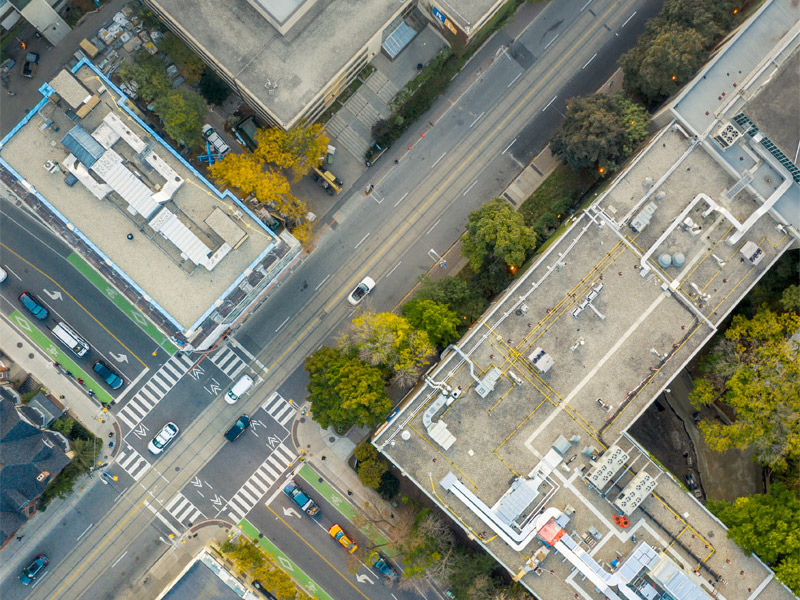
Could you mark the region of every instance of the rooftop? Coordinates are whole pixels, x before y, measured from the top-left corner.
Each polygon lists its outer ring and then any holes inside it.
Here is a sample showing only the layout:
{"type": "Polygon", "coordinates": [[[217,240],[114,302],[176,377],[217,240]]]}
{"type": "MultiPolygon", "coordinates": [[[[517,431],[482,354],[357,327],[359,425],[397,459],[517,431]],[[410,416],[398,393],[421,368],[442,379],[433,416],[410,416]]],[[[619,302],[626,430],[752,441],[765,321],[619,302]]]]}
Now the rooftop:
{"type": "Polygon", "coordinates": [[[320,0],[302,3],[297,0],[287,3],[259,0],[231,0],[213,3],[184,0],[148,0],[169,15],[174,24],[198,44],[213,60],[254,97],[259,99],[286,127],[292,124],[306,106],[314,100],[367,42],[401,12],[407,3],[394,0],[320,0]],[[294,8],[296,4],[298,13],[307,10],[283,35],[272,21],[279,20],[284,8],[294,8]],[[277,19],[268,19],[265,10],[277,19]],[[267,89],[277,84],[274,90],[267,89]]]}

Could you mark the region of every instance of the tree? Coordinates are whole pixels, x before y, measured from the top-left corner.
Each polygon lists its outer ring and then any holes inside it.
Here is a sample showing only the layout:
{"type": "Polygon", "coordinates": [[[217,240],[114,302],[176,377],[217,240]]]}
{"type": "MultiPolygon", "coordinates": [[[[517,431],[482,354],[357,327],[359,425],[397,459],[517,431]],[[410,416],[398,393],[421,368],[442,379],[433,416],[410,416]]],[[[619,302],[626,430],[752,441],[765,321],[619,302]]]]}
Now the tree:
{"type": "Polygon", "coordinates": [[[462,239],[462,254],[469,259],[471,268],[477,272],[487,263],[495,259],[502,262],[509,267],[517,267],[523,264],[535,246],[535,234],[525,225],[521,216],[513,210],[509,204],[501,198],[495,198],[470,214],[465,235],[462,239]]]}
{"type": "Polygon", "coordinates": [[[730,425],[705,421],[700,426],[710,448],[719,452],[734,448],[753,447],[759,461],[774,468],[784,469],[788,463],[800,461],[800,422],[797,417],[800,412],[800,363],[797,356],[797,344],[791,338],[800,328],[800,317],[794,313],[777,314],[763,307],[751,320],[737,314],[725,334],[727,342],[716,352],[710,364],[722,374],[697,380],[690,399],[695,406],[705,405],[721,399],[736,410],[736,421],[730,425]]]}
{"type": "Polygon", "coordinates": [[[650,26],[639,39],[636,47],[620,57],[619,63],[624,73],[623,86],[628,93],[638,96],[649,102],[658,102],[668,97],[694,76],[705,61],[707,56],[703,36],[694,29],[675,24],[664,24],[660,27],[650,26]]]}
{"type": "Polygon", "coordinates": [[[169,59],[173,61],[179,69],[188,83],[195,84],[201,79],[206,67],[202,60],[173,33],[167,32],[164,36],[158,43],[158,48],[167,55],[169,59]]]}
{"type": "Polygon", "coordinates": [[[347,427],[354,424],[373,426],[382,421],[391,409],[391,402],[386,393],[381,371],[357,358],[351,357],[337,349],[327,347],[323,347],[305,359],[305,368],[309,375],[308,390],[314,419],[322,427],[347,427]]]}
{"type": "Polygon", "coordinates": [[[383,475],[388,471],[388,466],[384,460],[379,456],[377,451],[373,445],[368,440],[364,440],[355,447],[354,452],[354,456],[358,460],[357,473],[359,478],[366,486],[376,490],[380,487],[383,475]]]}
{"type": "Polygon", "coordinates": [[[423,298],[414,298],[403,305],[401,310],[402,314],[414,328],[426,332],[432,344],[440,348],[444,347],[459,338],[458,330],[460,322],[457,314],[446,305],[423,298]]]}
{"type": "Polygon", "coordinates": [[[68,437],[70,437],[70,434],[75,424],[74,420],[68,416],[65,415],[55,420],[49,427],[51,430],[59,432],[68,437]]]}
{"type": "Polygon", "coordinates": [[[341,347],[354,349],[362,360],[373,366],[382,365],[393,371],[394,381],[404,386],[416,380],[422,368],[435,353],[435,349],[431,346],[427,333],[414,329],[406,319],[393,313],[364,313],[352,320],[352,332],[343,334],[339,342],[341,347]]]}
{"type": "Polygon", "coordinates": [[[781,305],[783,310],[797,313],[800,312],[800,285],[794,284],[786,288],[781,295],[781,305]]]}
{"type": "Polygon", "coordinates": [[[618,95],[595,94],[574,99],[569,105],[566,117],[551,140],[552,153],[561,155],[565,163],[576,171],[583,168],[601,168],[608,172],[615,171],[647,136],[647,128],[650,120],[647,111],[641,106],[618,95]]]}
{"type": "Polygon", "coordinates": [[[780,579],[796,593],[800,592],[800,533],[797,526],[800,521],[800,500],[795,492],[786,488],[780,482],[771,486],[768,493],[738,498],[732,503],[710,500],[707,505],[710,511],[724,522],[728,528],[728,537],[732,539],[748,553],[754,553],[775,569],[780,579]]]}
{"type": "Polygon", "coordinates": [[[452,591],[457,598],[463,598],[467,600],[483,600],[490,597],[498,587],[498,583],[493,576],[493,571],[498,565],[491,556],[483,552],[475,552],[459,546],[456,551],[456,559],[449,580],[452,591]]]}
{"type": "Polygon", "coordinates": [[[166,94],[171,90],[171,85],[163,62],[156,56],[151,55],[144,50],[139,50],[133,57],[132,62],[125,61],[120,66],[117,72],[120,79],[124,82],[132,80],[136,82],[138,95],[148,102],[166,94]]]}
{"type": "Polygon", "coordinates": [[[301,123],[287,132],[278,128],[262,129],[258,130],[256,137],[257,147],[255,151],[256,157],[264,162],[271,163],[283,169],[289,169],[294,180],[298,180],[314,166],[319,165],[320,159],[326,155],[329,139],[325,134],[324,128],[319,124],[310,125],[301,123]]]}
{"type": "Polygon", "coordinates": [[[205,107],[200,97],[186,89],[177,88],[155,98],[153,110],[159,117],[163,123],[165,132],[174,139],[192,149],[196,150],[202,147],[201,127],[205,113],[205,107]]]}
{"type": "Polygon", "coordinates": [[[199,91],[203,98],[210,104],[216,106],[221,106],[231,94],[231,90],[227,85],[213,70],[206,66],[199,81],[199,91]]]}
{"type": "Polygon", "coordinates": [[[707,48],[711,46],[715,40],[728,30],[734,21],[738,6],[736,0],[666,0],[660,14],[660,19],[667,23],[677,24],[687,28],[695,29],[703,38],[707,48]]]}
{"type": "Polygon", "coordinates": [[[418,512],[416,522],[410,533],[400,542],[399,547],[405,569],[402,579],[412,581],[419,578],[432,577],[443,582],[448,581],[456,560],[455,549],[455,540],[452,531],[440,517],[426,509],[418,512]]]}
{"type": "Polygon", "coordinates": [[[435,281],[423,276],[422,284],[415,297],[419,299],[427,299],[448,306],[458,315],[462,329],[480,318],[488,303],[479,293],[464,280],[456,277],[448,276],[440,278],[435,281]]]}

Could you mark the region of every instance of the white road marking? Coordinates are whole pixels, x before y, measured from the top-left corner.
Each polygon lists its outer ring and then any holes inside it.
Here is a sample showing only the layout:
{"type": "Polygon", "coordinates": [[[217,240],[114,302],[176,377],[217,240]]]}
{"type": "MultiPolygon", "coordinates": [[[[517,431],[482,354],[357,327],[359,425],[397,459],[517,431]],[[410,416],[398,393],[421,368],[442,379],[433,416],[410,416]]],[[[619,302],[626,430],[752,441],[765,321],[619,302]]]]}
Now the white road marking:
{"type": "Polygon", "coordinates": [[[521,77],[522,73],[520,73],[516,76],[515,76],[507,86],[507,88],[511,87],[511,85],[512,85],[521,77]]]}
{"type": "Polygon", "coordinates": [[[624,27],[636,14],[639,11],[634,11],[628,19],[624,22],[620,28],[620,29],[624,27]]]}
{"type": "Polygon", "coordinates": [[[478,180],[476,179],[465,191],[462,195],[462,197],[467,195],[468,192],[476,185],[478,180]]]}
{"type": "Polygon", "coordinates": [[[477,117],[475,119],[469,127],[470,128],[472,128],[482,117],[485,113],[485,111],[484,111],[477,117]]]}
{"type": "Polygon", "coordinates": [[[400,265],[402,261],[399,261],[393,268],[386,276],[387,277],[389,277],[400,265]]]}
{"type": "Polygon", "coordinates": [[[22,278],[17,275],[13,270],[6,266],[5,269],[10,273],[16,277],[19,281],[22,281],[22,278]]]}
{"type": "Polygon", "coordinates": [[[517,138],[515,138],[504,150],[501,154],[501,155],[506,153],[514,144],[517,140],[517,138]]]}
{"type": "Polygon", "coordinates": [[[550,106],[557,98],[559,96],[554,96],[551,100],[542,110],[542,112],[546,111],[550,106]]]}
{"type": "Polygon", "coordinates": [[[597,55],[597,53],[596,53],[583,65],[582,69],[585,69],[594,59],[597,55]]]}
{"type": "Polygon", "coordinates": [[[592,0],[588,0],[585,5],[581,8],[580,12],[582,12],[591,4],[592,0]]]}
{"type": "Polygon", "coordinates": [[[393,205],[396,207],[398,206],[400,202],[401,202],[408,196],[408,192],[407,192],[393,205]]]}
{"type": "Polygon", "coordinates": [[[76,541],[80,540],[91,528],[93,525],[94,524],[90,524],[76,539],[76,541]]]}
{"type": "Polygon", "coordinates": [[[444,152],[433,164],[431,167],[432,170],[442,159],[446,154],[448,152],[444,152]]]}
{"type": "Polygon", "coordinates": [[[290,318],[291,317],[287,317],[275,331],[276,333],[287,323],[290,318]]]}
{"type": "Polygon", "coordinates": [[[329,279],[331,275],[329,274],[316,286],[315,291],[316,291],[329,279]]]}
{"type": "Polygon", "coordinates": [[[552,43],[554,43],[559,36],[561,34],[556,34],[556,36],[545,46],[545,50],[547,50],[552,43]]]}
{"type": "Polygon", "coordinates": [[[367,233],[358,243],[354,248],[354,249],[358,249],[359,246],[369,237],[370,233],[367,233]]]}
{"type": "Polygon", "coordinates": [[[128,551],[125,551],[111,566],[111,568],[113,568],[127,555],[128,551]]]}
{"type": "Polygon", "coordinates": [[[431,227],[426,233],[426,235],[431,233],[436,226],[438,225],[441,220],[442,219],[438,219],[431,227]]]}

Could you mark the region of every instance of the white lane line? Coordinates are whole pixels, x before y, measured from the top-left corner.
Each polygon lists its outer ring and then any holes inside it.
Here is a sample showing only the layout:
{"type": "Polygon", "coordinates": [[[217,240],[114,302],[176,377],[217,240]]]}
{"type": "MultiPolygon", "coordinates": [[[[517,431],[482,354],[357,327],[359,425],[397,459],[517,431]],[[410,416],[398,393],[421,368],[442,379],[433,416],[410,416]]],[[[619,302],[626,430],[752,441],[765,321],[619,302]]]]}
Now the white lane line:
{"type": "Polygon", "coordinates": [[[13,270],[8,267],[5,267],[6,270],[13,275],[20,281],[22,281],[22,278],[17,275],[13,270]]]}
{"type": "Polygon", "coordinates": [[[378,198],[374,193],[371,193],[370,196],[372,199],[376,201],[376,203],[381,204],[383,200],[383,198],[379,199],[378,198]]]}
{"type": "Polygon", "coordinates": [[[315,291],[316,291],[329,279],[331,275],[329,274],[316,286],[315,291]]]}
{"type": "Polygon", "coordinates": [[[551,100],[542,110],[542,112],[546,111],[557,98],[559,96],[554,96],[551,100]]]}
{"type": "Polygon", "coordinates": [[[624,22],[620,28],[626,27],[624,26],[635,16],[638,11],[634,11],[628,19],[624,22]]]}
{"type": "Polygon", "coordinates": [[[125,551],[111,566],[111,568],[113,568],[127,555],[128,551],[125,551]]]}
{"type": "Polygon", "coordinates": [[[431,167],[431,169],[435,167],[442,159],[446,154],[448,152],[444,152],[435,162],[431,167]]]}
{"type": "Polygon", "coordinates": [[[582,69],[585,69],[594,59],[597,55],[597,53],[596,53],[583,65],[582,69]]]}
{"type": "Polygon", "coordinates": [[[588,0],[585,5],[581,8],[580,12],[582,12],[590,5],[593,0],[588,0]]]}
{"type": "Polygon", "coordinates": [[[519,73],[518,75],[513,78],[511,82],[507,85],[507,88],[511,87],[520,77],[522,74],[523,73],[519,73]]]}
{"type": "Polygon", "coordinates": [[[475,119],[469,127],[470,128],[472,128],[482,117],[485,113],[485,111],[484,111],[477,117],[475,119]]]}
{"type": "Polygon", "coordinates": [[[501,155],[506,153],[517,140],[517,138],[515,138],[504,150],[501,154],[501,155]]]}
{"type": "Polygon", "coordinates": [[[49,574],[49,571],[46,571],[44,574],[37,578],[37,579],[31,587],[31,588],[35,588],[42,580],[45,577],[49,574]]]}
{"type": "Polygon", "coordinates": [[[394,207],[396,207],[408,196],[408,192],[406,192],[394,205],[394,207]]]}
{"type": "Polygon", "coordinates": [[[79,540],[92,528],[93,524],[90,524],[76,539],[77,542],[79,540]]]}
{"type": "Polygon", "coordinates": [[[196,492],[197,494],[204,498],[204,496],[201,492],[197,491],[196,492]]]}
{"type": "Polygon", "coordinates": [[[399,261],[392,270],[391,269],[389,273],[387,273],[386,277],[389,277],[400,265],[402,261],[399,261]]]}
{"type": "Polygon", "coordinates": [[[287,323],[290,318],[291,317],[287,317],[275,331],[276,333],[287,323]]]}
{"type": "Polygon", "coordinates": [[[441,220],[442,219],[440,219],[436,221],[426,233],[426,235],[431,233],[436,226],[438,225],[441,220]]]}
{"type": "Polygon", "coordinates": [[[552,43],[554,43],[559,36],[561,34],[556,34],[556,36],[546,45],[544,49],[547,50],[552,43]]]}
{"type": "Polygon", "coordinates": [[[462,195],[462,197],[467,195],[468,192],[477,184],[478,180],[476,179],[465,191],[462,195]]]}
{"type": "Polygon", "coordinates": [[[358,243],[354,248],[354,249],[358,249],[359,246],[369,237],[370,233],[367,233],[358,243]]]}

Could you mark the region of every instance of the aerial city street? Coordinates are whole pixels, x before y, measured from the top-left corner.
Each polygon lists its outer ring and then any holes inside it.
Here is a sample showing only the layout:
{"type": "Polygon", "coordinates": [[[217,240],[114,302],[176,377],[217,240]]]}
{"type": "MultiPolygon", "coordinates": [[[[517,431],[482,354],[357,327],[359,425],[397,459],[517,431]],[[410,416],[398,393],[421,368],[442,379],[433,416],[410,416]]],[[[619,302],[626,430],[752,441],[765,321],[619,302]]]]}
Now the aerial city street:
{"type": "Polygon", "coordinates": [[[788,600],[800,595],[800,421],[800,161],[800,8],[794,0],[235,0],[213,3],[174,0],[9,0],[0,8],[0,599],[527,600],[788,600]]]}

